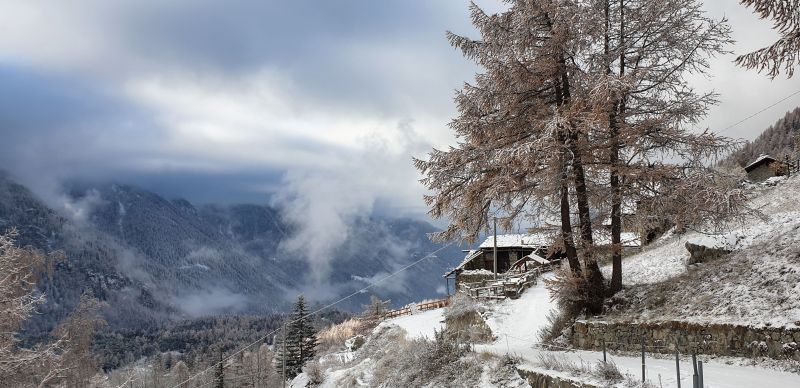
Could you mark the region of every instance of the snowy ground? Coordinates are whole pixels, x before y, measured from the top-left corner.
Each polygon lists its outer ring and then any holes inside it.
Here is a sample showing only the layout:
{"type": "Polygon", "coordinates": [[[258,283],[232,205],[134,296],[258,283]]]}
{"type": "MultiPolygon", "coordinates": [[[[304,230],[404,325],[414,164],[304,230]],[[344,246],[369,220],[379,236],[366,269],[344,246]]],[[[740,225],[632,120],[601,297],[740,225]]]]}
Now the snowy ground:
{"type": "MultiPolygon", "coordinates": [[[[654,320],[675,319],[702,322],[724,322],[756,325],[791,326],[800,319],[800,202],[797,197],[800,187],[800,179],[793,178],[774,188],[762,188],[752,204],[767,216],[766,220],[754,219],[744,225],[733,225],[726,234],[712,236],[691,232],[679,237],[668,236],[625,260],[623,265],[626,290],[623,295],[629,304],[617,317],[654,320]],[[687,270],[685,260],[688,255],[684,245],[688,241],[719,245],[737,250],[728,257],[687,270]]],[[[539,362],[541,355],[556,355],[579,365],[595,364],[602,359],[602,352],[563,350],[543,347],[539,344],[538,333],[547,323],[547,312],[554,307],[542,281],[515,300],[506,300],[486,303],[485,319],[496,339],[492,344],[474,345],[477,352],[518,356],[521,360],[519,368],[572,378],[588,383],[601,384],[594,376],[547,370],[539,362]]],[[[706,386],[715,388],[800,387],[800,375],[765,367],[745,366],[751,360],[703,357],[706,386]]],[[[422,338],[433,338],[434,331],[443,328],[443,310],[439,309],[398,318],[383,323],[377,330],[399,327],[401,340],[412,341],[422,338]]],[[[382,358],[377,352],[370,357],[357,358],[340,369],[328,370],[331,382],[353,381],[355,386],[370,385],[371,373],[382,358]]],[[[646,365],[647,379],[657,386],[676,387],[675,360],[648,354],[646,365]]],[[[635,356],[608,355],[623,374],[639,380],[641,372],[641,359],[635,356]]],[[[690,360],[681,359],[682,387],[691,387],[690,360]]],[[[486,381],[485,368],[479,386],[505,386],[486,381]]],[[[375,344],[376,349],[396,343],[397,339],[383,345],[375,344]]]]}
{"type": "MultiPolygon", "coordinates": [[[[685,273],[686,269],[685,262],[689,255],[685,247],[686,242],[735,250],[742,250],[757,244],[768,242],[774,238],[775,234],[800,224],[800,201],[797,194],[800,190],[800,179],[793,178],[783,181],[776,187],[753,186],[756,195],[751,202],[751,207],[762,212],[766,219],[752,218],[743,223],[728,224],[725,231],[716,234],[712,234],[690,231],[680,236],[674,236],[670,233],[648,246],[641,252],[624,259],[624,283],[629,285],[659,283],[685,273]]],[[[610,278],[611,266],[602,267],[605,276],[610,278]]]]}
{"type": "MultiPolygon", "coordinates": [[[[517,300],[505,300],[487,304],[486,321],[497,339],[491,344],[475,345],[476,352],[487,352],[502,356],[507,354],[520,357],[522,361],[519,368],[575,379],[588,383],[601,383],[591,376],[572,376],[567,373],[544,369],[538,363],[540,355],[553,354],[578,364],[595,364],[602,359],[602,353],[590,351],[568,351],[550,350],[539,345],[538,331],[547,324],[546,315],[554,306],[543,283],[543,281],[528,290],[517,300]]],[[[800,375],[771,369],[729,364],[732,359],[714,359],[701,357],[704,363],[705,386],[715,388],[791,387],[800,387],[800,375]]],[[[442,328],[442,309],[394,319],[385,323],[398,325],[407,331],[407,338],[432,337],[433,330],[442,328]]],[[[651,354],[646,361],[647,379],[658,384],[659,374],[664,387],[676,387],[675,359],[654,358],[651,354]]],[[[622,373],[629,375],[635,380],[641,375],[641,358],[616,355],[609,355],[609,359],[617,364],[622,373]]],[[[691,360],[681,359],[682,387],[691,387],[691,360]]]]}
{"type": "MultiPolygon", "coordinates": [[[[691,322],[728,323],[757,326],[792,327],[800,325],[800,208],[797,194],[800,190],[800,180],[794,177],[780,183],[777,187],[758,187],[752,206],[762,212],[766,218],[753,218],[742,224],[733,224],[723,233],[714,236],[690,231],[682,236],[665,236],[641,252],[625,259],[623,263],[623,280],[627,290],[618,296],[623,308],[620,312],[608,315],[608,319],[659,320],[683,320],[691,322]],[[685,263],[688,253],[684,246],[687,241],[704,245],[722,247],[735,251],[728,257],[687,269],[685,263]]],[[[606,267],[603,271],[610,277],[610,268],[606,267]]]]}
{"type": "Polygon", "coordinates": [[[434,331],[443,329],[444,325],[443,309],[434,309],[406,316],[395,318],[387,321],[383,323],[384,325],[391,324],[397,325],[405,330],[409,339],[414,338],[425,338],[431,340],[434,338],[434,331]]]}

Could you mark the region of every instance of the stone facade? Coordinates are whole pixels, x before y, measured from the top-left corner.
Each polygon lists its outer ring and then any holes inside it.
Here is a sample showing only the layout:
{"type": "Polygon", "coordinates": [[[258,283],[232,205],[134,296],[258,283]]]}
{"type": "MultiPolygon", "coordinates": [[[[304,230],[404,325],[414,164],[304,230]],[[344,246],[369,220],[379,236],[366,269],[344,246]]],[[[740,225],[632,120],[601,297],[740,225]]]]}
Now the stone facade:
{"type": "Polygon", "coordinates": [[[675,321],[652,323],[606,322],[589,321],[576,321],[571,330],[570,340],[573,346],[583,349],[601,350],[605,339],[607,349],[625,351],[641,351],[641,342],[643,338],[648,352],[665,353],[674,353],[676,349],[682,353],[696,352],[700,354],[746,357],[767,357],[775,359],[785,359],[800,360],[800,328],[787,329],[766,327],[758,328],[725,324],[699,324],[675,321]]]}
{"type": "Polygon", "coordinates": [[[748,179],[753,182],[761,182],[771,177],[782,175],[777,172],[780,167],[775,165],[777,163],[781,163],[776,161],[771,163],[765,163],[753,169],[747,173],[748,179]]]}

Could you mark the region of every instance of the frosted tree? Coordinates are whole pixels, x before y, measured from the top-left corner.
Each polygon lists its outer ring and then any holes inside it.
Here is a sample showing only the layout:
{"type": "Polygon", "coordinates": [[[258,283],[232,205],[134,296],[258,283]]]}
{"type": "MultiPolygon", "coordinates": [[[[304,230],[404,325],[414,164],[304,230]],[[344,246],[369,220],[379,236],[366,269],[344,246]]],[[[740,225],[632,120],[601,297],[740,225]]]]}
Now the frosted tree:
{"type": "Polygon", "coordinates": [[[34,348],[24,348],[20,346],[16,334],[22,324],[35,310],[36,306],[44,302],[44,297],[34,290],[39,277],[52,271],[52,259],[32,249],[20,248],[15,245],[16,231],[12,230],[0,236],[0,301],[0,361],[0,380],[5,386],[24,387],[51,386],[63,381],[63,376],[67,369],[62,363],[61,354],[66,347],[66,341],[61,338],[52,343],[39,345],[34,348]]]}
{"type": "Polygon", "coordinates": [[[792,77],[796,67],[800,61],[800,0],[740,0],[741,4],[752,8],[761,19],[773,20],[774,28],[780,35],[779,39],[771,45],[738,57],[735,63],[749,69],[755,69],[760,72],[765,70],[771,78],[775,78],[782,70],[788,77],[792,77]]]}
{"type": "Polygon", "coordinates": [[[305,298],[300,294],[294,306],[294,310],[287,328],[285,337],[276,346],[276,353],[275,362],[276,368],[282,371],[285,364],[285,373],[287,378],[291,379],[301,373],[304,364],[315,357],[317,342],[316,331],[313,326],[311,318],[308,314],[305,298]]]}
{"type": "Polygon", "coordinates": [[[489,16],[473,3],[472,20],[482,36],[479,41],[448,33],[451,43],[484,69],[471,84],[467,82],[455,97],[459,114],[450,124],[458,139],[457,146],[431,152],[427,160],[414,160],[424,177],[421,182],[433,193],[425,198],[433,218],[449,218],[449,227],[435,238],[474,240],[496,216],[507,230],[517,221],[546,226],[556,213],[559,220],[558,246],[566,255],[574,277],[583,279],[568,288],[578,290],[591,313],[601,310],[605,284],[597,264],[591,213],[608,210],[612,217],[613,291],[621,288],[621,210],[623,203],[645,203],[639,213],[641,222],[652,222],[651,215],[675,214],[681,224],[702,223],[699,214],[684,211],[702,203],[717,216],[733,213],[743,196],[732,187],[714,186],[683,199],[688,190],[696,189],[691,180],[700,176],[705,184],[729,183],[706,169],[707,160],[730,146],[729,140],[709,133],[694,133],[689,130],[715,101],[715,94],[696,92],[685,80],[688,73],[705,73],[710,57],[721,52],[730,41],[727,23],[706,18],[695,1],[656,0],[588,1],[511,1],[508,11],[489,16]],[[577,232],[573,231],[573,214],[577,214],[577,232]],[[732,200],[714,203],[711,198],[732,200]]]}
{"type": "Polygon", "coordinates": [[[588,203],[584,195],[581,149],[582,140],[574,125],[575,107],[572,103],[571,75],[576,71],[571,55],[581,43],[576,37],[582,35],[572,27],[579,8],[570,2],[530,1],[514,1],[508,11],[495,15],[487,15],[475,4],[471,5],[472,21],[481,33],[481,41],[448,33],[450,43],[483,68],[484,72],[476,75],[474,84],[466,83],[455,98],[459,114],[450,124],[459,139],[458,145],[447,150],[433,150],[427,160],[415,160],[416,166],[425,176],[422,182],[434,193],[425,199],[434,218],[449,218],[449,227],[435,238],[474,240],[490,224],[492,217],[498,217],[503,228],[510,229],[517,220],[541,225],[558,215],[561,231],[555,235],[575,274],[580,274],[582,269],[577,257],[571,217],[571,205],[577,203],[581,217],[580,229],[584,244],[591,244],[591,225],[588,219],[588,203]],[[569,198],[572,191],[576,198],[569,198]]]}
{"type": "Polygon", "coordinates": [[[369,323],[373,325],[377,325],[381,319],[383,319],[386,314],[389,310],[390,300],[382,300],[378,297],[373,294],[370,298],[370,303],[361,307],[363,307],[363,311],[361,315],[362,320],[369,323]]]}
{"type": "Polygon", "coordinates": [[[190,383],[191,382],[186,381],[190,378],[190,373],[188,367],[183,361],[179,361],[174,364],[170,372],[173,377],[173,380],[176,387],[183,388],[188,388],[190,383]]]}
{"type": "MultiPolygon", "coordinates": [[[[663,207],[650,209],[656,214],[645,212],[647,206],[636,210],[641,224],[659,220],[658,214],[682,214],[682,223],[698,223],[699,219],[688,220],[693,215],[679,209],[690,205],[688,200],[666,201],[687,184],[699,174],[714,175],[702,162],[730,149],[732,141],[709,132],[695,133],[690,129],[705,116],[709,106],[717,102],[714,92],[698,92],[685,80],[688,74],[708,74],[710,57],[724,52],[730,42],[730,29],[726,20],[713,20],[705,15],[698,1],[660,0],[601,0],[596,3],[597,14],[603,14],[601,25],[588,30],[598,32],[594,40],[602,43],[602,55],[591,55],[585,59],[590,64],[589,72],[596,75],[590,81],[589,102],[607,123],[590,123],[598,160],[594,165],[602,175],[608,175],[608,196],[601,189],[598,207],[609,207],[611,226],[612,269],[611,291],[619,291],[622,286],[622,272],[621,241],[623,204],[659,203],[663,207]]],[[[721,178],[701,180],[710,186],[700,193],[712,190],[718,198],[729,195],[731,208],[709,207],[720,217],[736,212],[743,199],[740,192],[721,183],[728,181],[721,178]]],[[[699,195],[690,197],[701,202],[699,195]]],[[[653,225],[641,225],[645,229],[653,225]]]]}
{"type": "MultiPolygon", "coordinates": [[[[90,293],[86,293],[81,296],[79,303],[67,319],[58,326],[55,331],[56,336],[62,338],[69,345],[62,354],[62,367],[66,368],[65,379],[68,386],[89,386],[90,379],[101,370],[97,360],[92,354],[92,346],[95,332],[105,326],[107,322],[99,316],[99,311],[107,305],[96,299],[90,293]]],[[[156,369],[155,364],[161,364],[154,361],[154,371],[156,369]]]]}

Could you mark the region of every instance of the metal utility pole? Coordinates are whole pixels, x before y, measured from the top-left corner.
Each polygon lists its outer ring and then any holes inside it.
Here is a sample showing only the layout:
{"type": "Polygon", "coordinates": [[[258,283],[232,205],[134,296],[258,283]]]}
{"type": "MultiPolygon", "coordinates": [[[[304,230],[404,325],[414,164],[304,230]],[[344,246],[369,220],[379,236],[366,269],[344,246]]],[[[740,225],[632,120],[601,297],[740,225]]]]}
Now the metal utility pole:
{"type": "Polygon", "coordinates": [[[282,387],[285,388],[286,384],[286,356],[287,358],[286,349],[286,323],[284,322],[282,329],[282,366],[282,387]]]}
{"type": "Polygon", "coordinates": [[[494,238],[493,236],[493,266],[494,278],[496,281],[497,277],[497,271],[498,273],[497,263],[497,220],[495,216],[493,219],[494,238]]]}

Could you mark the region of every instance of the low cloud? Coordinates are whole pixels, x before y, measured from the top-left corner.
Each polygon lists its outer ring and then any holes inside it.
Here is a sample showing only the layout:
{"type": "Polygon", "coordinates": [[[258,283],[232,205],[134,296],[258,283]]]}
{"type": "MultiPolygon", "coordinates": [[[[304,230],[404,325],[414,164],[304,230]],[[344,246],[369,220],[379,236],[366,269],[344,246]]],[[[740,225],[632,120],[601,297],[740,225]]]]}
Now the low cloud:
{"type": "Polygon", "coordinates": [[[173,304],[179,308],[185,313],[193,317],[242,311],[247,307],[248,299],[243,295],[234,293],[228,290],[221,288],[213,288],[186,295],[179,296],[174,298],[173,304]]]}
{"type": "Polygon", "coordinates": [[[84,195],[77,198],[74,198],[68,195],[60,194],[60,209],[64,215],[77,224],[81,225],[88,221],[88,219],[96,207],[105,203],[100,194],[97,190],[93,189],[87,191],[84,195]]]}
{"type": "MultiPolygon", "coordinates": [[[[409,122],[402,122],[392,131],[386,132],[384,136],[372,136],[361,139],[365,144],[362,151],[356,151],[331,163],[331,167],[312,170],[294,170],[287,173],[278,191],[273,198],[273,204],[283,210],[283,218],[295,226],[295,233],[281,246],[284,250],[306,259],[311,269],[310,281],[315,284],[321,284],[327,279],[336,250],[349,238],[359,238],[351,235],[352,224],[357,218],[370,216],[378,200],[384,198],[393,198],[395,204],[403,204],[405,198],[422,198],[421,187],[407,184],[417,178],[417,173],[411,165],[411,156],[431,146],[421,139],[409,122]]],[[[402,213],[404,209],[398,209],[398,213],[402,213]]]]}

